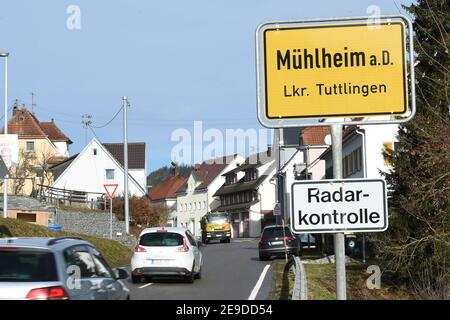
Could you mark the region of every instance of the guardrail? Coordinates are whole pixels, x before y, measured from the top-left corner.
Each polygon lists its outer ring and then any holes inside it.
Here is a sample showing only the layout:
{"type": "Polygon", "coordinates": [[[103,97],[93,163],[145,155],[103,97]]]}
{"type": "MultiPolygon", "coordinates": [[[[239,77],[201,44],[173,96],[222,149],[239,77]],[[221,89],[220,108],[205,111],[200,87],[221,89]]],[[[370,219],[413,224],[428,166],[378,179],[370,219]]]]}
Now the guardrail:
{"type": "Polygon", "coordinates": [[[308,299],[307,288],[307,282],[305,270],[300,258],[296,256],[290,257],[294,259],[295,276],[293,292],[292,296],[292,300],[306,300],[308,299]]]}

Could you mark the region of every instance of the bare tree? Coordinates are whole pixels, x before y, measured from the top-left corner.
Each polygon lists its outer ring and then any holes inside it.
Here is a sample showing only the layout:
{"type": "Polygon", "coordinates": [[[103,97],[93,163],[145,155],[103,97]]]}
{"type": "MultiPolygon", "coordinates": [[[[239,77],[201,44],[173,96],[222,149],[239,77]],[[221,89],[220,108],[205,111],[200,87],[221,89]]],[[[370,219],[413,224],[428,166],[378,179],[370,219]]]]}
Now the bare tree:
{"type": "Polygon", "coordinates": [[[13,194],[16,195],[21,193],[25,185],[27,180],[33,179],[35,175],[35,171],[34,162],[36,161],[36,157],[35,153],[27,152],[23,150],[19,153],[19,162],[17,167],[11,170],[13,174],[12,177],[12,182],[13,194]]]}

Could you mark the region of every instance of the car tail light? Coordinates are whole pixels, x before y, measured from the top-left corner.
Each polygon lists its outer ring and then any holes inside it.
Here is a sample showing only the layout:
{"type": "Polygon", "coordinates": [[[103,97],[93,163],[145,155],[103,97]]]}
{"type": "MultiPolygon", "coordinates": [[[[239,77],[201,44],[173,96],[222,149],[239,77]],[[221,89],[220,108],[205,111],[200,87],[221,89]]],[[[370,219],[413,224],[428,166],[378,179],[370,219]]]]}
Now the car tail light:
{"type": "Polygon", "coordinates": [[[180,252],[188,252],[189,250],[189,248],[186,243],[186,239],[187,238],[183,237],[183,246],[180,247],[180,249],[179,247],[177,251],[180,252]]]}
{"type": "Polygon", "coordinates": [[[27,294],[26,299],[31,300],[65,300],[69,299],[68,295],[67,294],[63,288],[59,286],[54,286],[56,287],[50,287],[33,289],[27,294]]]}
{"type": "Polygon", "coordinates": [[[0,250],[5,251],[14,251],[18,249],[17,247],[0,247],[0,250]]]}
{"type": "Polygon", "coordinates": [[[293,236],[285,236],[285,241],[288,241],[295,240],[295,237],[293,236]]]}
{"type": "Polygon", "coordinates": [[[138,244],[135,248],[135,252],[146,252],[146,249],[143,247],[139,245],[138,244]]]}

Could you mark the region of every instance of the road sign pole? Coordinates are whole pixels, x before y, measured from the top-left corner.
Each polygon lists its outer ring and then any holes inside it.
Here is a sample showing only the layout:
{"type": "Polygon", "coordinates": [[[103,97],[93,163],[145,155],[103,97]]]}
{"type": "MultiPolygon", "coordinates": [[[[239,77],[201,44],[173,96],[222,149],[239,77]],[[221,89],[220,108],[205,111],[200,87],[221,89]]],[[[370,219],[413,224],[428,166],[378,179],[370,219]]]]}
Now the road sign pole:
{"type": "Polygon", "coordinates": [[[110,239],[114,238],[113,237],[113,221],[112,204],[112,198],[110,198],[110,239]]]}
{"type": "MultiPolygon", "coordinates": [[[[346,300],[346,281],[345,258],[345,241],[344,232],[334,234],[335,267],[336,265],[336,296],[337,300],[346,300]]],[[[342,124],[334,124],[331,126],[332,144],[333,172],[334,179],[342,179],[342,134],[343,128],[342,124]]]]}

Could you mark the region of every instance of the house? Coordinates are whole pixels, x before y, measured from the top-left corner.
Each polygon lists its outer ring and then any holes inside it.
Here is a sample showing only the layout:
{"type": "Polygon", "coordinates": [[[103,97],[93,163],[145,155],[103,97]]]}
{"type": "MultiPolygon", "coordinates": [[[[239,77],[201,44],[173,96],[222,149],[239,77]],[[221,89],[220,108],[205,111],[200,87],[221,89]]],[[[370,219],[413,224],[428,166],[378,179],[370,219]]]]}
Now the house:
{"type": "Polygon", "coordinates": [[[249,157],[237,167],[224,173],[223,176],[225,180],[221,187],[212,195],[217,198],[221,205],[214,210],[230,212],[231,216],[232,230],[234,238],[243,237],[259,237],[265,220],[272,220],[275,201],[275,183],[271,181],[276,172],[276,164],[270,148],[265,152],[253,155],[249,157]]]}
{"type": "Polygon", "coordinates": [[[280,169],[284,188],[283,193],[284,197],[283,201],[284,209],[284,218],[288,221],[291,210],[291,188],[292,184],[299,180],[319,180],[325,178],[325,160],[319,158],[330,145],[326,143],[330,135],[330,127],[306,127],[301,130],[297,141],[298,144],[291,147],[294,151],[284,164],[280,169]]]}
{"type": "MultiPolygon", "coordinates": [[[[124,195],[124,178],[123,157],[119,151],[124,149],[118,144],[102,144],[94,137],[81,152],[56,165],[51,168],[55,178],[52,188],[88,192],[88,201],[96,200],[100,194],[105,193],[103,184],[119,184],[116,195],[124,195]]],[[[142,196],[146,195],[146,170],[145,143],[130,143],[128,148],[129,166],[129,194],[133,196],[142,196]]]]}
{"type": "MultiPolygon", "coordinates": [[[[378,178],[382,177],[382,172],[387,172],[391,167],[389,161],[384,157],[383,152],[392,152],[396,145],[398,129],[398,124],[385,124],[383,125],[368,125],[346,126],[343,131],[342,146],[342,162],[343,178],[378,178]]],[[[326,170],[326,179],[333,179],[332,151],[330,146],[321,156],[321,159],[325,160],[326,170]]]]}
{"type": "Polygon", "coordinates": [[[188,179],[189,178],[179,175],[170,176],[159,183],[156,187],[152,188],[151,192],[149,193],[149,197],[153,205],[162,205],[168,207],[170,212],[168,224],[174,226],[175,226],[175,220],[177,208],[177,196],[176,192],[182,187],[184,186],[188,179]]]}
{"type": "Polygon", "coordinates": [[[238,154],[233,156],[221,157],[205,161],[201,164],[196,164],[184,185],[176,191],[177,199],[177,211],[175,215],[175,225],[189,228],[194,235],[201,236],[201,229],[200,222],[202,217],[208,212],[215,211],[220,206],[220,202],[213,196],[218,189],[222,186],[225,181],[224,173],[231,169],[235,168],[240,164],[244,162],[244,158],[238,154]]]}
{"type": "MultiPolygon", "coordinates": [[[[50,166],[66,159],[69,157],[69,147],[72,142],[59,128],[53,118],[50,122],[40,122],[35,115],[24,107],[20,108],[16,99],[11,119],[8,122],[8,134],[18,134],[19,162],[19,167],[11,169],[13,178],[9,186],[9,193],[29,195],[36,189],[36,184],[50,184],[53,179],[48,169],[50,166]],[[28,170],[23,170],[19,172],[19,168],[28,166],[28,170]],[[24,184],[19,187],[18,183],[24,184]]],[[[0,134],[4,133],[4,128],[1,128],[0,134]]]]}

